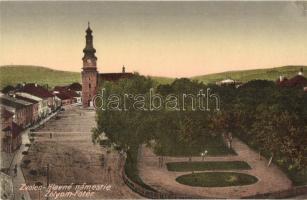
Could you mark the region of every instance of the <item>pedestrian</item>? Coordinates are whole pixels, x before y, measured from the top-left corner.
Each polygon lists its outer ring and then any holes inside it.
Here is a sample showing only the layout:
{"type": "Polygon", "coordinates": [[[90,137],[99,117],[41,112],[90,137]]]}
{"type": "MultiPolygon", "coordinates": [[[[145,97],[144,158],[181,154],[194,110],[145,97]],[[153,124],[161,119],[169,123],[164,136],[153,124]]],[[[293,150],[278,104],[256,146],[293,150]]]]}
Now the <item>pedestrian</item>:
{"type": "Polygon", "coordinates": [[[14,171],[14,176],[17,176],[17,164],[15,164],[14,171]]]}

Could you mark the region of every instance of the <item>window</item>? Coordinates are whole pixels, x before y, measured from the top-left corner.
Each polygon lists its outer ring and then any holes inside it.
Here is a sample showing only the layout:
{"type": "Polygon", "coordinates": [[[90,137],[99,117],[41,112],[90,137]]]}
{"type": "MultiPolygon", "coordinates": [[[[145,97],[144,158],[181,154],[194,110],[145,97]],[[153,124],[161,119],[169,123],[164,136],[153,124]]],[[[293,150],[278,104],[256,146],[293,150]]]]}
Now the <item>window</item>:
{"type": "Polygon", "coordinates": [[[89,84],[89,88],[91,88],[91,84],[89,84]]]}

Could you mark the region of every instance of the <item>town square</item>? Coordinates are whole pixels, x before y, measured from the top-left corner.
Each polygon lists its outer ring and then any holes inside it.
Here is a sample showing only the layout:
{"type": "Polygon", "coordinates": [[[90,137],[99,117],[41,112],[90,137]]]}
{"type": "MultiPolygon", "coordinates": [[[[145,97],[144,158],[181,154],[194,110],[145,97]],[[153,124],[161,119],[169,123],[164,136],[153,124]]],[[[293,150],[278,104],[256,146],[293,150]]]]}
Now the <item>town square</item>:
{"type": "Polygon", "coordinates": [[[16,2],[0,1],[1,41],[0,74],[1,142],[1,199],[16,200],[105,199],[307,199],[307,42],[307,4],[302,1],[271,2],[219,1],[180,2],[156,1],[121,2],[105,1],[86,2],[82,1],[16,2]]]}

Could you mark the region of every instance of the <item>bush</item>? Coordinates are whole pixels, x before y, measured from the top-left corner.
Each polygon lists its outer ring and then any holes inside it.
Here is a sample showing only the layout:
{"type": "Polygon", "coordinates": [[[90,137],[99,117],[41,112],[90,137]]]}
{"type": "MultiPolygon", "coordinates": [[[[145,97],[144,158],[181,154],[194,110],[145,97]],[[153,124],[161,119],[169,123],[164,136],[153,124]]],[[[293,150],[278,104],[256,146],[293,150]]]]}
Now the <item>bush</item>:
{"type": "Polygon", "coordinates": [[[22,154],[24,155],[28,155],[28,152],[27,151],[23,151],[22,154]]]}

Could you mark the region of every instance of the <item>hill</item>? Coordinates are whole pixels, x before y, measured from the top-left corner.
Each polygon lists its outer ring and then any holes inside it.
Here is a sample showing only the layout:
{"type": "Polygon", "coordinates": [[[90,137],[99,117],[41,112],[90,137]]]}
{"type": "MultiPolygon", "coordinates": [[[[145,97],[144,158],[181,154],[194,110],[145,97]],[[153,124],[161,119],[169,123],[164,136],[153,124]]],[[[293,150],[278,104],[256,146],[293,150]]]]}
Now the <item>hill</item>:
{"type": "Polygon", "coordinates": [[[287,77],[291,77],[297,74],[301,67],[307,74],[307,66],[283,66],[285,67],[280,67],[265,69],[246,70],[238,71],[230,71],[219,73],[205,75],[192,77],[190,78],[192,79],[201,81],[207,84],[208,83],[214,83],[221,80],[228,78],[240,81],[245,82],[255,79],[269,80],[273,80],[274,81],[278,79],[280,75],[286,76],[287,77]]]}
{"type": "MultiPolygon", "coordinates": [[[[9,65],[11,66],[0,66],[0,89],[8,85],[12,85],[14,86],[19,83],[28,82],[35,82],[39,84],[44,85],[48,84],[49,87],[53,87],[57,85],[64,85],[69,84],[73,82],[81,82],[81,74],[77,72],[62,71],[50,69],[50,68],[38,66],[29,66],[19,65],[15,66],[9,65]]],[[[166,77],[151,76],[151,78],[161,84],[171,83],[175,79],[166,77]]]]}
{"type": "MultiPolygon", "coordinates": [[[[0,89],[8,85],[16,85],[17,83],[28,82],[35,82],[39,84],[44,85],[48,84],[49,87],[53,87],[57,85],[64,85],[69,84],[73,82],[81,82],[81,76],[79,72],[74,72],[54,70],[49,68],[36,66],[27,66],[20,65],[16,66],[0,66],[0,89]]],[[[283,66],[285,67],[280,67],[265,69],[246,70],[238,71],[230,71],[219,73],[191,77],[191,79],[197,80],[201,81],[205,83],[214,83],[224,79],[229,78],[244,82],[255,79],[276,80],[281,74],[287,77],[291,77],[297,74],[301,67],[303,67],[303,71],[307,73],[307,66],[283,66]]],[[[151,76],[151,78],[161,84],[165,84],[170,83],[174,80],[174,78],[151,76]]]]}
{"type": "Polygon", "coordinates": [[[37,66],[28,66],[19,65],[15,66],[0,66],[0,89],[7,85],[11,85],[15,86],[16,84],[26,82],[28,83],[35,82],[39,84],[44,85],[48,84],[48,87],[53,87],[57,85],[64,85],[69,84],[73,82],[81,82],[81,77],[80,73],[76,72],[72,72],[55,70],[49,68],[37,66]]]}

